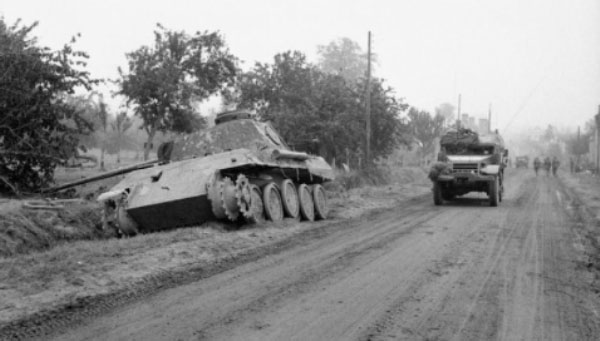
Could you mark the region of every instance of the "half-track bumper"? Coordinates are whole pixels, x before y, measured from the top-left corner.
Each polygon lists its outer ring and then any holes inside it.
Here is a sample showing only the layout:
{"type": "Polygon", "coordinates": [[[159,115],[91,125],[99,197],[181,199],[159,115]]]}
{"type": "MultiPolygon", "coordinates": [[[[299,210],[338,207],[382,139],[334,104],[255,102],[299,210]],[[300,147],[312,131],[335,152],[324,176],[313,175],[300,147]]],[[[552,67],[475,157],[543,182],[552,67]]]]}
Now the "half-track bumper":
{"type": "Polygon", "coordinates": [[[489,175],[473,173],[458,173],[456,174],[442,174],[438,176],[437,181],[442,182],[458,184],[467,184],[479,182],[489,182],[495,179],[496,175],[489,175]]]}

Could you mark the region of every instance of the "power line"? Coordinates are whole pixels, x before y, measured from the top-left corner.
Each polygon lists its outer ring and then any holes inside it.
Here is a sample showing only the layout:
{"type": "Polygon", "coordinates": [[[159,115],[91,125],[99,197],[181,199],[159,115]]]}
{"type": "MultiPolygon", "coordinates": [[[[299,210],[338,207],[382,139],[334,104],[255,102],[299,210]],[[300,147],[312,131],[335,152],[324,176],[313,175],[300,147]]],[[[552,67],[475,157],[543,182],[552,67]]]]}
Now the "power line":
{"type": "MultiPolygon", "coordinates": [[[[542,76],[538,82],[528,95],[523,101],[518,109],[511,117],[509,121],[506,125],[504,129],[504,131],[506,131],[512,123],[518,114],[522,113],[521,112],[526,106],[531,97],[532,97],[541,85],[547,78],[549,76],[549,72],[544,72],[542,76]]],[[[551,62],[549,67],[546,68],[546,70],[554,68],[552,67],[556,64],[557,56],[558,55],[554,55],[551,62]]],[[[539,61],[538,64],[540,64],[539,61]]],[[[540,61],[541,63],[541,58],[540,61]]]]}
{"type": "Polygon", "coordinates": [[[368,33],[368,55],[367,74],[366,109],[366,146],[365,161],[365,165],[368,165],[370,161],[370,149],[371,127],[371,30],[368,33]]]}

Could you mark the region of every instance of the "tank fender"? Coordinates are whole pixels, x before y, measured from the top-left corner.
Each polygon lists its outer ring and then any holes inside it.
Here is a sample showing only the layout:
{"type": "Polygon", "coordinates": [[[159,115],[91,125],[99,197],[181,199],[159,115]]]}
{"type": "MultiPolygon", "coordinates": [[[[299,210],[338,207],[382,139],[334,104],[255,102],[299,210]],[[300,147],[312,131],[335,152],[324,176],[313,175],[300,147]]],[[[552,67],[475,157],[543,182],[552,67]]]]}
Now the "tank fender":
{"type": "Polygon", "coordinates": [[[500,165],[485,165],[485,166],[481,168],[481,173],[483,173],[489,175],[496,175],[498,174],[500,169],[500,165]]]}

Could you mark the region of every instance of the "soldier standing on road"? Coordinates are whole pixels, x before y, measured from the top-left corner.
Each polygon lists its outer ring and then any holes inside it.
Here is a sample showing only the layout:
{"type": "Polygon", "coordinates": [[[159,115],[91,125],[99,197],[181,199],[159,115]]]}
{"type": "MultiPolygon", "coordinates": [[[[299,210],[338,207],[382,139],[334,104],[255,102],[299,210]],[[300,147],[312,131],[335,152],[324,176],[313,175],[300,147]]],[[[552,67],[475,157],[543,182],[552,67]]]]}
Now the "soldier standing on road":
{"type": "Polygon", "coordinates": [[[546,175],[549,176],[550,174],[551,167],[552,163],[550,157],[546,157],[544,160],[544,168],[546,172],[546,175]]]}
{"type": "Polygon", "coordinates": [[[570,157],[569,162],[570,160],[570,172],[573,173],[574,171],[574,162],[573,157],[570,157]]]}
{"type": "Polygon", "coordinates": [[[541,159],[540,161],[539,157],[535,157],[533,164],[534,166],[534,170],[537,177],[539,169],[541,166],[541,159]]]}
{"type": "Polygon", "coordinates": [[[554,176],[556,176],[557,172],[558,167],[559,169],[560,163],[560,162],[556,156],[554,156],[552,160],[552,171],[554,176]]]}

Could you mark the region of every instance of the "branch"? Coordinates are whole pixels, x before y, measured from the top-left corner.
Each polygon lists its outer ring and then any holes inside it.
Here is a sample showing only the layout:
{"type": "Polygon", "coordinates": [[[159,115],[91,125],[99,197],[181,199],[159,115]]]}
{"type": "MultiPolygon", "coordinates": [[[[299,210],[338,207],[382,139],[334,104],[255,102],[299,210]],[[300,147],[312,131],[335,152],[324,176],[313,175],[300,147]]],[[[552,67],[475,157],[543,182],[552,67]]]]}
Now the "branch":
{"type": "Polygon", "coordinates": [[[13,184],[6,178],[5,177],[0,175],[0,181],[1,181],[5,184],[12,190],[15,195],[20,196],[20,193],[17,187],[13,184]]]}
{"type": "Polygon", "coordinates": [[[11,155],[28,156],[32,156],[44,158],[48,159],[52,159],[57,161],[61,161],[64,159],[47,154],[46,154],[31,152],[10,151],[6,150],[0,150],[0,155],[11,155]]]}

